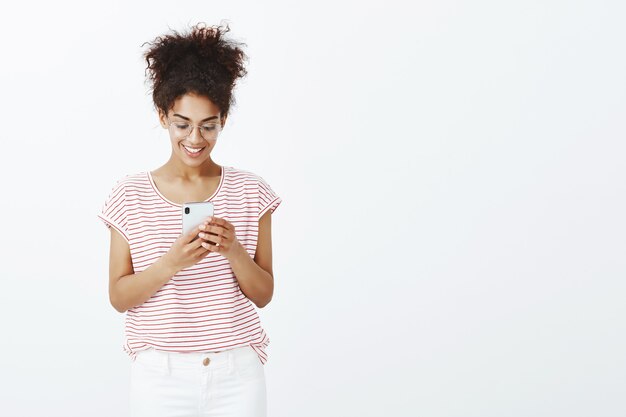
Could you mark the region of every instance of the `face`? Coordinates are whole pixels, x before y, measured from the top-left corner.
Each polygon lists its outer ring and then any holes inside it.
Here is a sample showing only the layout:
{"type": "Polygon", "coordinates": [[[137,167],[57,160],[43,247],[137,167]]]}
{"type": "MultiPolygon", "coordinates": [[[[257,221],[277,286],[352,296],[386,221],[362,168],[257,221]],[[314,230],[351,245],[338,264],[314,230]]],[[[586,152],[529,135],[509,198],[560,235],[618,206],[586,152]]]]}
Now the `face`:
{"type": "MultiPolygon", "coordinates": [[[[159,118],[162,126],[166,129],[168,129],[168,122],[180,124],[189,124],[197,126],[201,126],[207,123],[215,122],[225,124],[226,118],[220,119],[220,109],[210,100],[204,96],[188,93],[176,100],[172,109],[170,109],[167,117],[161,112],[159,112],[159,118]]],[[[174,130],[168,130],[172,146],[173,155],[178,157],[185,165],[196,167],[202,165],[210,160],[210,154],[218,139],[208,140],[204,139],[198,127],[195,127],[189,136],[185,137],[178,137],[171,132],[174,130]],[[202,149],[194,153],[192,151],[202,149]]]]}

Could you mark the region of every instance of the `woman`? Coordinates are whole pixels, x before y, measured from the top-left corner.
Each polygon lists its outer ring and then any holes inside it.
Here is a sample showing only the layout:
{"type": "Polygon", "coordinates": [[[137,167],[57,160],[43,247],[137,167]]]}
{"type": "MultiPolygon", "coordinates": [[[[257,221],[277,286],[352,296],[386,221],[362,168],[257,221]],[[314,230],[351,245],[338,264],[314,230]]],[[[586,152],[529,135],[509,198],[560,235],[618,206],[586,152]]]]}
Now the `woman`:
{"type": "Polygon", "coordinates": [[[264,369],[269,339],[261,325],[256,309],[268,305],[273,293],[271,214],[281,201],[265,180],[256,174],[214,162],[211,153],[226,122],[236,79],[247,74],[242,64],[246,56],[238,45],[222,37],[229,29],[198,24],[187,34],[171,34],[156,38],[145,55],[153,88],[153,100],[162,126],[169,131],[172,148],[169,160],[158,169],[125,176],[116,183],[98,216],[111,229],[109,294],[111,303],[118,312],[126,312],[124,349],[131,358],[131,416],[266,416],[266,391],[264,369]],[[214,215],[189,233],[182,234],[182,203],[208,201],[214,203],[214,215]]]}

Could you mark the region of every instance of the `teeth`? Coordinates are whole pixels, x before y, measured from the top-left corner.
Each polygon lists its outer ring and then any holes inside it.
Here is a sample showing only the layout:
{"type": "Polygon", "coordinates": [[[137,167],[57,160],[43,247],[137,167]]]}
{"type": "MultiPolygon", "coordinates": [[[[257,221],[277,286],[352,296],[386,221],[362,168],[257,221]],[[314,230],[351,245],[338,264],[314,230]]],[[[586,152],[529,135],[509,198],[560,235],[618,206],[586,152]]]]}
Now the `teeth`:
{"type": "Polygon", "coordinates": [[[197,153],[203,149],[204,148],[190,148],[184,145],[181,145],[191,153],[197,153]]]}

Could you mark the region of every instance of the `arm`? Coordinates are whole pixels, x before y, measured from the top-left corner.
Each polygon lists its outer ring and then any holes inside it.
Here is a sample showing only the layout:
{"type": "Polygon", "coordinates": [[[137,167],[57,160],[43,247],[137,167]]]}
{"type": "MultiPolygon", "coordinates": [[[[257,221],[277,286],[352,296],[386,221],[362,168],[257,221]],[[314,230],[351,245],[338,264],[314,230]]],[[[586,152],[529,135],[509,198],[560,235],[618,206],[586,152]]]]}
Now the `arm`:
{"type": "Polygon", "coordinates": [[[241,290],[257,307],[262,308],[270,302],[273,296],[274,284],[272,266],[271,223],[271,211],[268,211],[259,219],[257,249],[253,260],[243,246],[229,261],[238,282],[241,290]]]}
{"type": "Polygon", "coordinates": [[[141,304],[147,300],[163,286],[176,272],[172,267],[165,265],[162,257],[140,273],[134,274],[128,242],[115,229],[111,227],[111,238],[109,272],[109,298],[112,305],[118,312],[122,313],[133,307],[141,304]]]}

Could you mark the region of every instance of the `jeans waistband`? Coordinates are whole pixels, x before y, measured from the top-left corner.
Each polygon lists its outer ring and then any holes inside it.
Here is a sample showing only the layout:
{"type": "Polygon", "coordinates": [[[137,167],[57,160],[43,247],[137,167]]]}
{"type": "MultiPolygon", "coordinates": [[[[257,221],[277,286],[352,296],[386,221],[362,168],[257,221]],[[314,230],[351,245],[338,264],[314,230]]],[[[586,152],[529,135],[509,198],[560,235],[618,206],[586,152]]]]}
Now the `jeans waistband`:
{"type": "Polygon", "coordinates": [[[137,352],[135,362],[160,368],[167,373],[172,369],[186,369],[211,370],[226,368],[232,368],[235,357],[243,357],[247,355],[257,355],[250,345],[234,348],[217,352],[191,352],[187,353],[179,352],[172,352],[157,350],[153,348],[137,352]]]}

